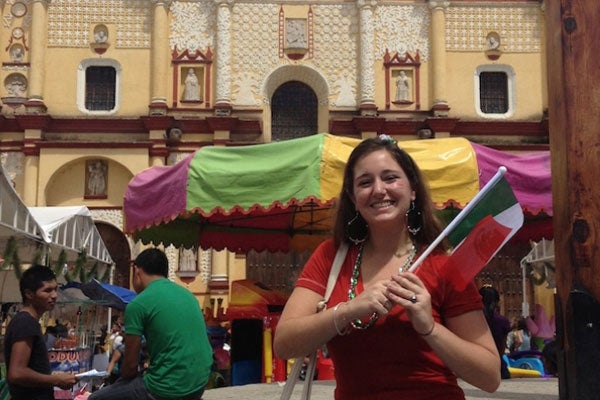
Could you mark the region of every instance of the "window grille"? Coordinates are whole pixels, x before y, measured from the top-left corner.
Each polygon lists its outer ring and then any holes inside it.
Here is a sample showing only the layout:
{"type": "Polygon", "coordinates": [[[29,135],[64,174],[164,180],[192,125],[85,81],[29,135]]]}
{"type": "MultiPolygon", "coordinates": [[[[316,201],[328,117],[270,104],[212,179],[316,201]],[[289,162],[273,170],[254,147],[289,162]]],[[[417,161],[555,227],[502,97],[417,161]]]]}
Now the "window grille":
{"type": "Polygon", "coordinates": [[[313,90],[307,85],[301,82],[295,81],[285,82],[275,92],[272,99],[272,140],[277,141],[309,136],[317,133],[318,106],[317,97],[313,90]]]}
{"type": "Polygon", "coordinates": [[[109,66],[91,66],[86,69],[85,75],[86,79],[85,104],[85,109],[92,111],[109,111],[115,109],[116,99],[116,68],[109,66]]]}
{"type": "Polygon", "coordinates": [[[481,72],[479,76],[480,82],[480,104],[481,112],[488,114],[503,114],[507,112],[509,108],[508,89],[508,77],[506,73],[494,71],[495,72],[481,72]]]}

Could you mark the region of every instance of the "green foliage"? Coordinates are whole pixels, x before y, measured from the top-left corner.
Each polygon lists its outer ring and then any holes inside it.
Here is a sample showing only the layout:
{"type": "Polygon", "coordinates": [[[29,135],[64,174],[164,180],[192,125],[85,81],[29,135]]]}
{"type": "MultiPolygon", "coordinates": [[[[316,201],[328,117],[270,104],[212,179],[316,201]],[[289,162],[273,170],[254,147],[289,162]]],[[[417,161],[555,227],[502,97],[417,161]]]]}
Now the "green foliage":
{"type": "Polygon", "coordinates": [[[97,261],[93,266],[88,275],[88,280],[97,279],[98,279],[98,270],[99,266],[97,261]]]}
{"type": "Polygon", "coordinates": [[[7,242],[3,256],[4,260],[2,264],[2,269],[6,269],[11,266],[13,267],[16,276],[20,280],[22,273],[22,269],[18,253],[17,241],[15,237],[11,236],[7,241],[7,242]]]}
{"type": "Polygon", "coordinates": [[[78,276],[81,283],[87,282],[88,278],[86,271],[87,252],[86,252],[85,248],[81,249],[75,262],[74,272],[74,276],[78,276]]]}
{"type": "Polygon", "coordinates": [[[53,268],[52,268],[56,276],[58,277],[64,274],[66,280],[68,282],[72,281],[69,278],[68,271],[64,271],[64,267],[67,263],[67,255],[64,249],[59,254],[58,258],[53,268]]]}
{"type": "Polygon", "coordinates": [[[106,267],[103,275],[100,277],[99,281],[102,282],[106,283],[109,282],[110,278],[110,272],[111,268],[110,267],[106,267]]]}

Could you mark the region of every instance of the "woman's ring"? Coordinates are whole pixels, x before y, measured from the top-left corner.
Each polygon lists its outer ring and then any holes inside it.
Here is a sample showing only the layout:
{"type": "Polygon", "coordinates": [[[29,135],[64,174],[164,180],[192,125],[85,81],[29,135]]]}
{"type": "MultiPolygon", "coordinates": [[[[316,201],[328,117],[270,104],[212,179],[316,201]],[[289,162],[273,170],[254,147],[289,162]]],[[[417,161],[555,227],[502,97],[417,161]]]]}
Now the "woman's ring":
{"type": "Polygon", "coordinates": [[[386,300],[384,304],[384,306],[386,309],[390,309],[392,308],[392,304],[390,300],[386,300]]]}
{"type": "Polygon", "coordinates": [[[411,298],[410,297],[410,301],[414,304],[417,303],[417,298],[416,294],[413,294],[411,298]]]}

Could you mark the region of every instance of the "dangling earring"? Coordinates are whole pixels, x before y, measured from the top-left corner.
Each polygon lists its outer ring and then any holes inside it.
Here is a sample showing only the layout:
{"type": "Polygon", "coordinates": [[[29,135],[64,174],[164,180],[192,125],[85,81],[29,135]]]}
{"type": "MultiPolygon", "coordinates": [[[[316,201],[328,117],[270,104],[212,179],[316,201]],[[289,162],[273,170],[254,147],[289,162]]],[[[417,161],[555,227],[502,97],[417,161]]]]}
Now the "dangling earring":
{"type": "Polygon", "coordinates": [[[406,213],[406,221],[407,231],[414,236],[421,230],[422,226],[421,212],[415,209],[415,204],[412,200],[410,207],[406,213]]]}
{"type": "Polygon", "coordinates": [[[368,226],[361,216],[357,211],[354,217],[347,223],[346,230],[346,234],[349,240],[355,244],[359,244],[365,241],[368,235],[368,226]]]}

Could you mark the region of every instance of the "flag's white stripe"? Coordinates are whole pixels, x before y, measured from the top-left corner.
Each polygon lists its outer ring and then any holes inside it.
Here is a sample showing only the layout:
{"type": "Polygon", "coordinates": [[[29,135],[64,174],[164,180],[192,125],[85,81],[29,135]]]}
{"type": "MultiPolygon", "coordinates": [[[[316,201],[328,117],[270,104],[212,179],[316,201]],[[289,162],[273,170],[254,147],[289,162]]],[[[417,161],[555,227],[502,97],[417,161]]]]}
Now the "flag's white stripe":
{"type": "Polygon", "coordinates": [[[517,203],[498,214],[493,217],[499,223],[513,230],[518,230],[522,226],[524,221],[524,217],[522,209],[518,203],[517,203]]]}
{"type": "Polygon", "coordinates": [[[524,221],[524,217],[523,212],[521,207],[518,203],[493,217],[499,223],[511,229],[511,231],[505,238],[492,257],[507,243],[522,226],[524,221]]]}

